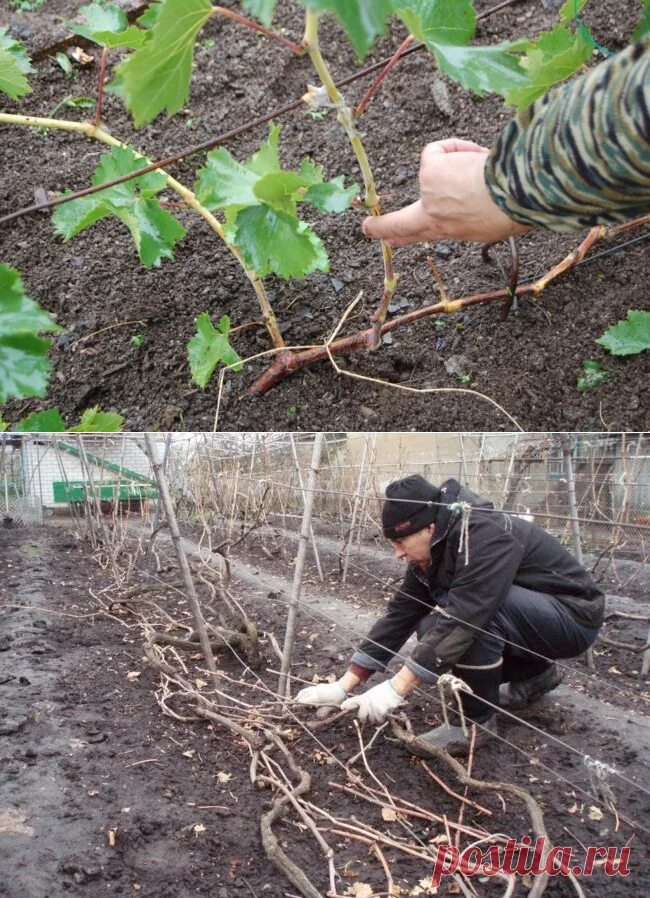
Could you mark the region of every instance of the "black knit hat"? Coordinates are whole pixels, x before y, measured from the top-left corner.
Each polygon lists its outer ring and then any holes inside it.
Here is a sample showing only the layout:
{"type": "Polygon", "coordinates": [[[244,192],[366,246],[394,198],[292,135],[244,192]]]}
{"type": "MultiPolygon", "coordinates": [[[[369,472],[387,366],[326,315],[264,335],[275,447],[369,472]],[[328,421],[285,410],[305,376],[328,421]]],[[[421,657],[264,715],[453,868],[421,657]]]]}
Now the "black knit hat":
{"type": "Polygon", "coordinates": [[[420,475],[415,474],[392,483],[386,488],[386,499],[382,507],[382,521],[384,536],[392,540],[398,539],[416,532],[426,527],[436,519],[437,506],[424,503],[437,503],[440,499],[440,490],[420,475]]]}

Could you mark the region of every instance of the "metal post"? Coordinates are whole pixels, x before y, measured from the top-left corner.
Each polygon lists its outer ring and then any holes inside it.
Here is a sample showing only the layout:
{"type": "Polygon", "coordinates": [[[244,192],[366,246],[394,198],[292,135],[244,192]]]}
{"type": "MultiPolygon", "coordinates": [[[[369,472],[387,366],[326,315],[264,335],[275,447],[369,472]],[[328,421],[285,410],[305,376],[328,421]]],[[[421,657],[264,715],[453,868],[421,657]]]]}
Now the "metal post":
{"type": "Polygon", "coordinates": [[[281,696],[290,697],[290,686],[289,673],[295,636],[295,627],[300,595],[306,552],[314,500],[314,492],[316,487],[324,437],[324,433],[320,432],[315,435],[315,440],[312,453],[311,466],[304,505],[302,523],[296,559],[291,597],[290,598],[278,691],[281,696]]]}

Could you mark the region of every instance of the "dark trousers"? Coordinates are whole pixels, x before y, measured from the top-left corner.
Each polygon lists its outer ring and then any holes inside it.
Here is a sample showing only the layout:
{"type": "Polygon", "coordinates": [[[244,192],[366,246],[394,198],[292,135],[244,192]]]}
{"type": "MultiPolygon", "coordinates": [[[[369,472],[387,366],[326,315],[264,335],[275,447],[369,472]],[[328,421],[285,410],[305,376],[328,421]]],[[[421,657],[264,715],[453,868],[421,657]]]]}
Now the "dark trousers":
{"type": "MultiPolygon", "coordinates": [[[[483,723],[495,710],[480,699],[498,705],[500,683],[524,681],[540,674],[550,666],[552,660],[575,657],[581,654],[595,641],[600,629],[582,626],[556,597],[512,585],[498,610],[483,631],[475,631],[475,638],[471,646],[452,668],[452,672],[472,688],[474,695],[462,694],[464,714],[471,720],[483,723]]],[[[435,623],[437,616],[433,613],[422,620],[417,629],[417,638],[421,639],[435,623]]],[[[438,603],[444,608],[444,597],[438,603]]]]}

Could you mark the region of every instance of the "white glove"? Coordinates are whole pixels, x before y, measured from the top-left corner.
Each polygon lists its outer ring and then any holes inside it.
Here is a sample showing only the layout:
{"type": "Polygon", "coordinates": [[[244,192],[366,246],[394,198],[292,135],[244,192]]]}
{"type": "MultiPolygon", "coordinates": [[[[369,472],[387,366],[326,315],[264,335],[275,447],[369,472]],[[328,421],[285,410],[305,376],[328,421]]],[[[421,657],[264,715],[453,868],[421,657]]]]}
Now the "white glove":
{"type": "Polygon", "coordinates": [[[338,681],[333,683],[324,683],[304,688],[295,696],[295,701],[301,704],[316,706],[329,705],[340,706],[347,696],[347,692],[338,681]]]}
{"type": "Polygon", "coordinates": [[[353,710],[358,709],[358,718],[363,722],[368,721],[375,724],[381,724],[389,714],[404,702],[403,697],[397,693],[390,681],[386,680],[361,695],[349,698],[341,704],[341,710],[353,710]]]}

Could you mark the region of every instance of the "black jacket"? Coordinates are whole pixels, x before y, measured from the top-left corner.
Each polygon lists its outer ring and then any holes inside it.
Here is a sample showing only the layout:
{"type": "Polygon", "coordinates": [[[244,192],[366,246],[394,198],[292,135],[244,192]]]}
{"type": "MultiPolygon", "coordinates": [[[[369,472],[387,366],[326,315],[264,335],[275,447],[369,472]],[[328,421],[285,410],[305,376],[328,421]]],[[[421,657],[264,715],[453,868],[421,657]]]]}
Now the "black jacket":
{"type": "Polygon", "coordinates": [[[438,599],[444,596],[445,602],[437,621],[418,644],[412,656],[414,662],[434,674],[445,671],[462,657],[478,634],[477,628],[485,629],[513,584],[535,591],[555,596],[581,624],[587,627],[598,627],[602,623],[605,603],[603,592],[592,580],[583,567],[554,537],[542,528],[517,516],[492,510],[494,505],[451,479],[441,486],[441,505],[438,509],[431,547],[431,564],[425,573],[415,564],[409,564],[403,583],[389,604],[387,612],[373,627],[351,660],[363,667],[381,670],[415,630],[419,621],[438,605],[438,599]],[[460,511],[447,507],[457,501],[471,504],[468,528],[469,560],[465,565],[465,551],[459,552],[462,517],[460,511]]]}

